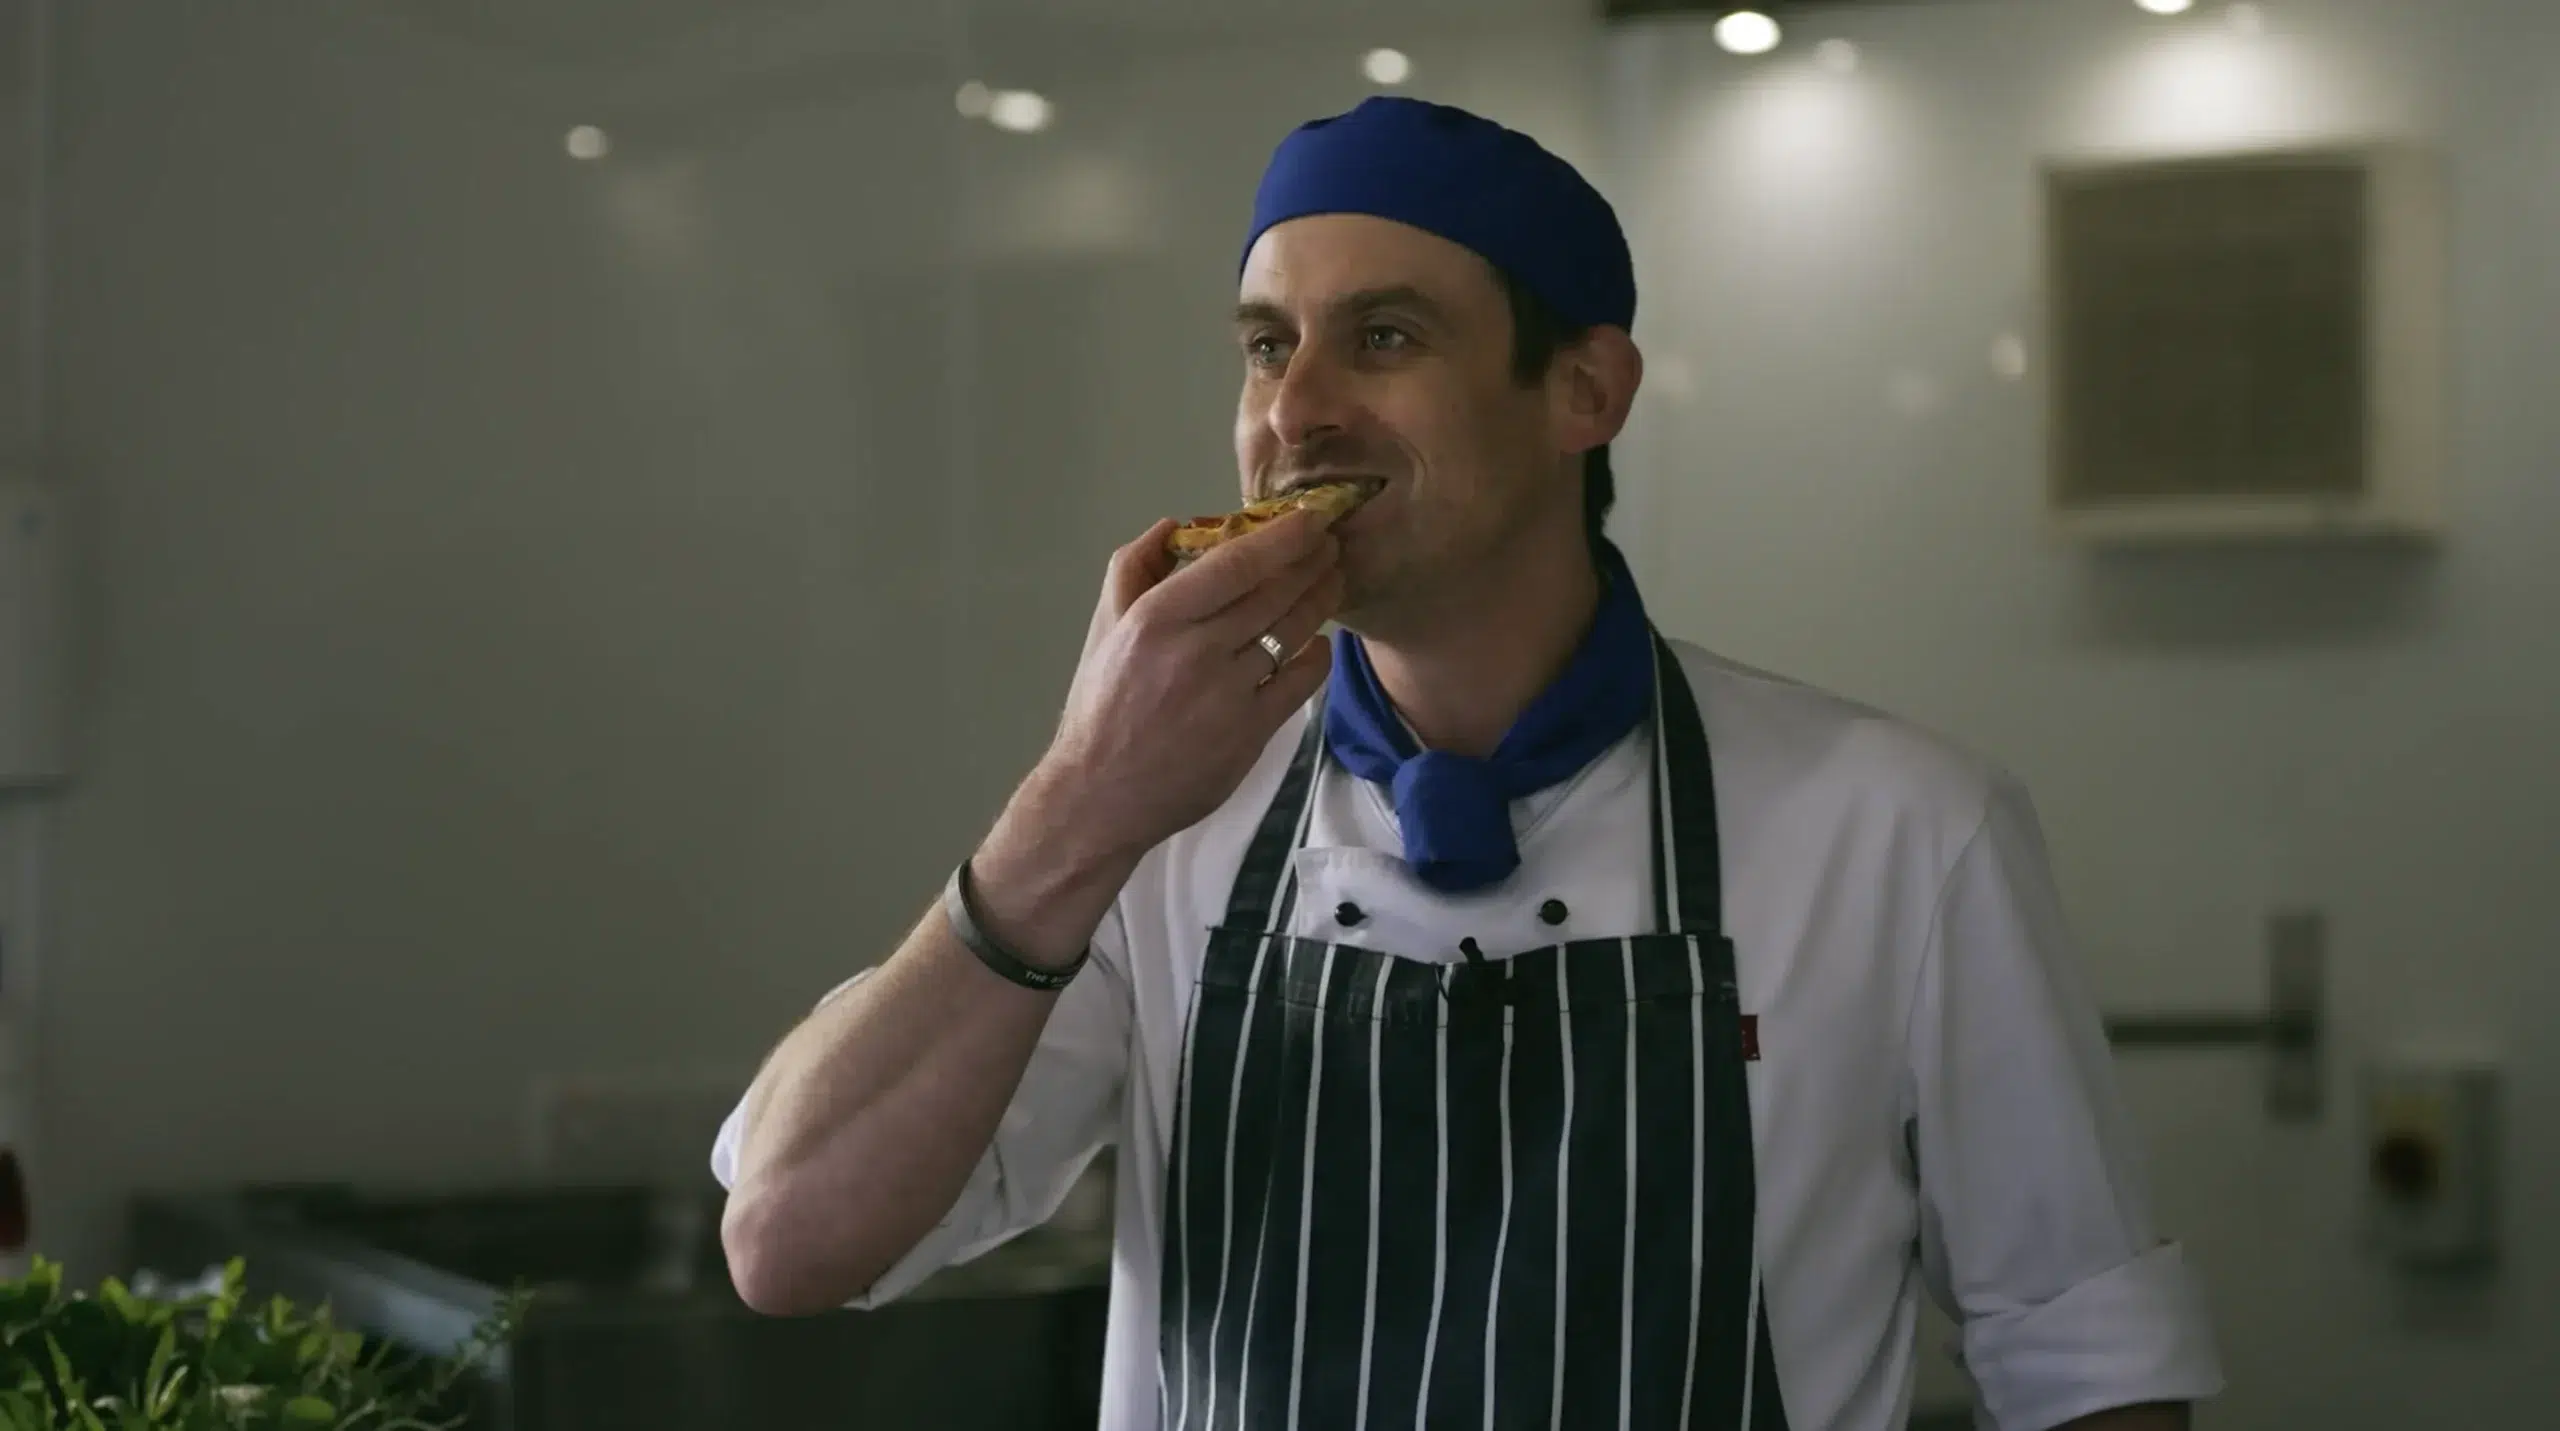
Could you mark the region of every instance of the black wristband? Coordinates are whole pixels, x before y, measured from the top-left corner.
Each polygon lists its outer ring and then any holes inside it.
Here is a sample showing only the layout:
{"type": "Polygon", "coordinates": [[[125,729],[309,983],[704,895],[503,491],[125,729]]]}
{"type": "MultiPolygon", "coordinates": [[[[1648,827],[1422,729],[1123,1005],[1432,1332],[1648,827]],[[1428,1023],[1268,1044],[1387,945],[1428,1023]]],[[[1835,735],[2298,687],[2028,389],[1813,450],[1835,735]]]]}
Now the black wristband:
{"type": "Polygon", "coordinates": [[[1053,992],[1063,988],[1075,977],[1090,956],[1089,946],[1066,968],[1053,970],[1032,965],[987,935],[979,918],[967,859],[956,867],[944,893],[943,906],[953,934],[988,968],[1011,983],[1039,991],[1053,992]]]}

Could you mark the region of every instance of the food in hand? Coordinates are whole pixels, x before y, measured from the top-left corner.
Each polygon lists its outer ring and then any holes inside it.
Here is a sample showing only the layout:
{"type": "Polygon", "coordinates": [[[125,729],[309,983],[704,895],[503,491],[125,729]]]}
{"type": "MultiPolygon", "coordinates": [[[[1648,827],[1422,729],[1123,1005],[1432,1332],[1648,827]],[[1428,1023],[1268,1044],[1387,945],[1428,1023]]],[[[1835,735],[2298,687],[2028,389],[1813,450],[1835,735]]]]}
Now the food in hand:
{"type": "Polygon", "coordinates": [[[1176,559],[1191,559],[1227,542],[1265,527],[1300,509],[1318,512],[1332,522],[1343,518],[1373,495],[1380,484],[1344,479],[1304,485],[1221,516],[1192,518],[1175,529],[1167,541],[1176,559]]]}

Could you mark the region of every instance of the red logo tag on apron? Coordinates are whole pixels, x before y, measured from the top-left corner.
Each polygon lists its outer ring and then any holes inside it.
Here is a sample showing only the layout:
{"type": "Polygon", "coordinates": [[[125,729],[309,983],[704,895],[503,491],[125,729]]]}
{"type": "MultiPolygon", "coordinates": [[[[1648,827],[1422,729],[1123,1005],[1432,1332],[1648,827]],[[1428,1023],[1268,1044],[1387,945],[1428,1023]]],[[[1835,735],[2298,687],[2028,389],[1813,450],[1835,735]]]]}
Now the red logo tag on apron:
{"type": "Polygon", "coordinates": [[[1745,1061],[1757,1061],[1761,1058],[1758,1028],[1758,1019],[1756,1015],[1741,1015],[1740,1020],[1740,1033],[1741,1055],[1745,1061]]]}

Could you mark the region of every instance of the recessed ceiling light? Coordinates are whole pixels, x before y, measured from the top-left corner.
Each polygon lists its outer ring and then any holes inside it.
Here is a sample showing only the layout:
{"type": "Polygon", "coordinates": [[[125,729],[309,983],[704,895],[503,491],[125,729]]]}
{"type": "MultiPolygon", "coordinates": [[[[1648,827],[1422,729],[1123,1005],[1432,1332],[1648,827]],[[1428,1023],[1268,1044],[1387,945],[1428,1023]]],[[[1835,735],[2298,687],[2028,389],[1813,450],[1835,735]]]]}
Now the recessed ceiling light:
{"type": "Polygon", "coordinates": [[[982,119],[988,116],[993,101],[993,93],[988,86],[981,82],[973,80],[962,84],[955,93],[954,104],[959,114],[969,119],[982,119]]]}
{"type": "Polygon", "coordinates": [[[1741,10],[1727,14],[1715,24],[1713,32],[1717,43],[1729,52],[1740,55],[1760,55],[1775,49],[1781,38],[1780,26],[1768,16],[1757,11],[1741,10]]]}
{"type": "Polygon", "coordinates": [[[564,142],[565,151],[572,157],[581,160],[597,160],[610,152],[610,141],[604,131],[593,125],[580,125],[568,130],[564,142]]]}
{"type": "Polygon", "coordinates": [[[1814,58],[1817,66],[1836,75],[1852,73],[1858,68],[1861,57],[1855,45],[1848,40],[1835,38],[1823,41],[1815,47],[1814,58]]]}
{"type": "Polygon", "coordinates": [[[1044,97],[1028,90],[1007,90],[997,92],[991,97],[987,114],[989,122],[1001,129],[1017,133],[1033,133],[1047,128],[1054,115],[1054,106],[1044,97]]]}
{"type": "Polygon", "coordinates": [[[2192,8],[2193,0],[2135,0],[2136,4],[2145,11],[2157,15],[2175,15],[2187,12],[2192,8]]]}
{"type": "Polygon", "coordinates": [[[1368,52],[1364,57],[1362,65],[1364,74],[1371,82],[1386,86],[1400,85],[1410,77],[1412,65],[1409,57],[1400,50],[1382,47],[1368,52]]]}

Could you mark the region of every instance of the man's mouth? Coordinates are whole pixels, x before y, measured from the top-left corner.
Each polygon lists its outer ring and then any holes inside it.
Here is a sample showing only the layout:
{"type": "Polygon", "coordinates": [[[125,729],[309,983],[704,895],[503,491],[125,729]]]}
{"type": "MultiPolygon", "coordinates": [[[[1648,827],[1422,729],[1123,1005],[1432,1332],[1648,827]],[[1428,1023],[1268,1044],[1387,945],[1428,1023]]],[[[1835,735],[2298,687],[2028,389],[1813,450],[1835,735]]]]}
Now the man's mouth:
{"type": "Polygon", "coordinates": [[[1377,495],[1387,485],[1385,478],[1367,475],[1343,474],[1325,474],[1293,478],[1281,488],[1279,495],[1285,497],[1316,488],[1335,485],[1346,485],[1358,488],[1364,501],[1377,495]]]}

